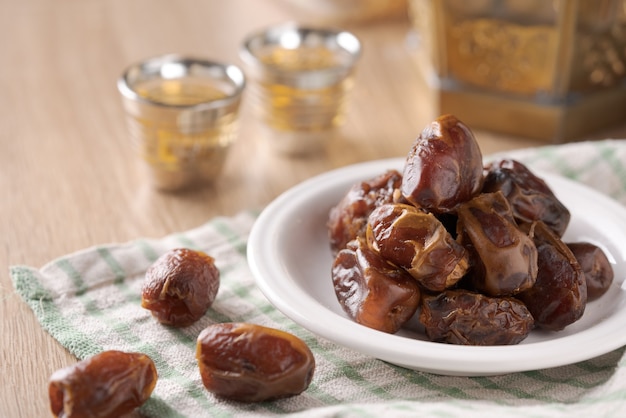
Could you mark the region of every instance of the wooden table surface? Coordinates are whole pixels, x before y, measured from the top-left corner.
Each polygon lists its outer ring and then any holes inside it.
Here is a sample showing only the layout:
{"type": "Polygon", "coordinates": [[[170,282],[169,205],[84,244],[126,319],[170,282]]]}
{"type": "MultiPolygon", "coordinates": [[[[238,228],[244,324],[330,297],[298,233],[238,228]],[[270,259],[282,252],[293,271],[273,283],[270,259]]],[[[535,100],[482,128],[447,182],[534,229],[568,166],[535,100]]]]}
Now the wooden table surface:
{"type": "MultiPolygon", "coordinates": [[[[139,172],[129,141],[115,80],[126,65],[146,57],[170,52],[187,53],[242,65],[238,55],[239,42],[249,31],[275,23],[309,18],[277,0],[105,0],[41,0],[5,1],[0,20],[5,35],[0,39],[0,349],[0,417],[50,417],[46,382],[52,372],[77,360],[41,328],[31,310],[14,291],[8,272],[9,265],[25,264],[38,267],[59,256],[97,244],[128,241],[140,237],[158,237],[197,226],[217,215],[232,215],[244,209],[260,209],[285,190],[303,180],[330,169],[361,161],[406,155],[413,138],[438,114],[427,85],[419,74],[405,41],[409,28],[406,18],[364,24],[344,23],[363,41],[364,49],[349,104],[347,120],[338,138],[319,154],[301,159],[274,154],[257,132],[257,122],[243,100],[239,135],[222,177],[211,187],[182,194],[166,194],[151,190],[139,172]]],[[[544,143],[475,130],[484,154],[544,143]]],[[[626,125],[595,134],[595,138],[626,137],[626,125]]]]}

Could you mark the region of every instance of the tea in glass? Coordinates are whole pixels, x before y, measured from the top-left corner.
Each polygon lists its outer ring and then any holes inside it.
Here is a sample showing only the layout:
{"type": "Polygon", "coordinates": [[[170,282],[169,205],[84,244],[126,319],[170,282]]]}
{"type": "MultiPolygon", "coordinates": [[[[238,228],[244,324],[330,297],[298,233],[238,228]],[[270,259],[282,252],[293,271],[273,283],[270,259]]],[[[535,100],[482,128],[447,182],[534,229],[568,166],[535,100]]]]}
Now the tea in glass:
{"type": "Polygon", "coordinates": [[[243,44],[242,58],[248,65],[254,82],[250,89],[250,101],[267,130],[266,135],[276,149],[289,154],[302,154],[316,150],[330,137],[333,130],[342,124],[344,119],[348,94],[354,84],[354,68],[360,54],[360,44],[357,38],[349,32],[297,27],[292,25],[281,25],[249,36],[243,44]]]}
{"type": "Polygon", "coordinates": [[[159,189],[176,190],[214,181],[221,172],[230,146],[236,137],[239,105],[245,81],[242,71],[236,66],[177,56],[166,56],[149,60],[131,67],[123,75],[117,84],[124,100],[131,136],[148,168],[152,182],[159,189]]]}

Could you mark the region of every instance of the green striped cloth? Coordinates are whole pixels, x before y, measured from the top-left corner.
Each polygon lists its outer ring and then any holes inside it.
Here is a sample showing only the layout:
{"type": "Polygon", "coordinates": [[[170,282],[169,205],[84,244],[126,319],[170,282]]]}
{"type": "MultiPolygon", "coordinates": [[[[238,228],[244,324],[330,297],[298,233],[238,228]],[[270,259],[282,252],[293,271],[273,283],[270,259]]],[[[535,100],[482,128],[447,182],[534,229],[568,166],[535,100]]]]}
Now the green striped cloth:
{"type": "MultiPolygon", "coordinates": [[[[403,369],[328,342],[299,327],[272,307],[256,287],[246,262],[246,239],[256,216],[251,212],[243,212],[236,216],[216,218],[197,228],[158,239],[141,239],[121,245],[99,245],[52,261],[40,269],[26,266],[13,266],[10,272],[16,290],[33,310],[43,327],[73,354],[82,359],[108,349],[144,352],[156,362],[160,378],[151,398],[140,410],[148,417],[232,417],[288,415],[292,417],[499,417],[626,417],[626,359],[623,348],[585,362],[551,369],[489,377],[461,377],[443,376],[403,369]],[[232,403],[215,398],[202,387],[195,359],[195,337],[207,324],[225,321],[243,321],[279,328],[299,336],[310,346],[316,357],[317,369],[311,386],[301,395],[283,400],[249,405],[232,403]],[[205,317],[193,326],[179,330],[160,326],[140,304],[140,289],[146,268],[168,249],[181,246],[203,250],[214,257],[221,272],[221,285],[216,301],[205,317]]],[[[588,184],[626,204],[626,142],[606,140],[520,150],[506,154],[536,168],[560,174],[588,184]]]]}

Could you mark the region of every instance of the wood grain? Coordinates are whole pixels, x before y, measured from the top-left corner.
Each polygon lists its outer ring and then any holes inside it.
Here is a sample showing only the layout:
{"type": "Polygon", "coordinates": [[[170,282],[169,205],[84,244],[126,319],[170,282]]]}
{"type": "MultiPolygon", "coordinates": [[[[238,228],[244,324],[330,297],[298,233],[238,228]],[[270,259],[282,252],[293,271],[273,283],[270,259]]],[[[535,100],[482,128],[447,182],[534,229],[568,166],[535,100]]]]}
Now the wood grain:
{"type": "MultiPolygon", "coordinates": [[[[184,194],[163,194],[150,189],[138,169],[127,135],[124,118],[115,82],[124,67],[143,58],[169,52],[188,53],[239,64],[238,50],[241,39],[251,30],[284,21],[304,18],[280,1],[254,0],[254,14],[249,11],[251,0],[189,0],[174,2],[167,0],[30,0],[3,2],[0,24],[4,32],[0,42],[0,240],[0,417],[49,417],[46,380],[53,371],[76,360],[40,327],[29,307],[14,293],[7,267],[22,264],[38,267],[59,256],[97,244],[126,241],[140,237],[157,237],[196,226],[217,215],[232,215],[243,209],[260,209],[280,193],[304,179],[330,169],[365,160],[404,156],[417,133],[437,115],[428,86],[418,73],[405,43],[409,24],[403,19],[359,25],[345,24],[361,38],[364,48],[345,126],[321,154],[303,158],[292,158],[274,154],[258,131],[258,124],[245,102],[241,114],[240,133],[222,177],[211,187],[184,194]]],[[[484,153],[541,145],[533,141],[476,131],[484,153]]],[[[626,126],[599,133],[597,137],[624,137],[626,126]]]]}

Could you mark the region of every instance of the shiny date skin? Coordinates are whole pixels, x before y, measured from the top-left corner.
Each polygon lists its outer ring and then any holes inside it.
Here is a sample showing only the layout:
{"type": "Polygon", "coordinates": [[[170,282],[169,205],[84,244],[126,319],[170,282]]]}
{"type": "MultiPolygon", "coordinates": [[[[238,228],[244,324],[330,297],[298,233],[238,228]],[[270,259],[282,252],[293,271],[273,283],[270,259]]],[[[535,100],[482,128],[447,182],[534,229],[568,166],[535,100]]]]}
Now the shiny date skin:
{"type": "Polygon", "coordinates": [[[158,377],[156,368],[152,360],[144,354],[109,350],[65,368],[58,370],[52,374],[49,380],[49,395],[51,410],[55,417],[64,418],[117,418],[132,411],[143,404],[150,396],[157,382],[158,377]]]}
{"type": "Polygon", "coordinates": [[[432,214],[416,208],[410,205],[397,203],[381,205],[372,212],[368,221],[368,227],[366,235],[368,244],[386,260],[404,269],[424,288],[434,291],[441,291],[452,286],[460,280],[467,271],[468,267],[468,255],[464,248],[454,240],[443,224],[432,214]]]}
{"type": "Polygon", "coordinates": [[[422,310],[419,318],[430,341],[462,345],[509,345],[518,344],[526,338],[532,329],[534,321],[532,315],[523,303],[512,297],[490,297],[479,293],[466,290],[447,290],[437,295],[424,295],[422,303],[422,310]]]}
{"type": "Polygon", "coordinates": [[[576,242],[574,243],[567,243],[568,247],[572,252],[582,269],[584,274],[587,287],[587,300],[595,300],[607,292],[613,282],[614,276],[614,272],[611,264],[603,250],[599,247],[589,242],[576,242]]]}
{"type": "Polygon", "coordinates": [[[537,279],[532,288],[520,293],[518,297],[524,302],[535,319],[536,326],[545,330],[558,331],[575,322],[583,316],[587,301],[587,288],[584,273],[572,252],[556,233],[540,220],[531,224],[525,224],[521,226],[531,232],[538,251],[538,270],[537,279]]]}
{"type": "Polygon", "coordinates": [[[211,325],[204,329],[197,338],[196,357],[201,378],[206,389],[217,396],[240,402],[260,402],[298,395],[307,389],[312,380],[315,368],[315,359],[309,347],[295,335],[276,329],[248,323],[221,323],[211,325]]]}
{"type": "Polygon", "coordinates": [[[541,220],[553,230],[559,236],[563,235],[569,223],[571,216],[569,211],[555,195],[543,179],[539,178],[523,164],[517,161],[509,159],[501,159],[485,166],[485,179],[482,191],[486,193],[501,191],[510,203],[517,221],[521,223],[541,220]]]}
{"type": "Polygon", "coordinates": [[[364,240],[355,240],[337,254],[331,269],[331,275],[336,296],[344,311],[357,323],[386,333],[395,333],[413,316],[419,305],[421,292],[418,284],[407,272],[388,262],[377,253],[368,247],[364,240]]]}
{"type": "Polygon", "coordinates": [[[490,296],[511,296],[532,287],[536,280],[538,268],[537,263],[537,250],[531,236],[519,229],[514,219],[510,205],[502,193],[498,191],[494,193],[484,193],[461,205],[457,211],[458,219],[458,235],[461,241],[472,255],[472,273],[470,278],[473,288],[490,296]]]}
{"type": "Polygon", "coordinates": [[[329,217],[327,224],[331,249],[334,255],[351,241],[365,235],[368,216],[377,206],[386,203],[391,203],[400,199],[399,190],[403,176],[396,170],[389,170],[384,173],[369,180],[353,185],[339,203],[330,210],[329,217]]]}
{"type": "Polygon", "coordinates": [[[162,324],[178,327],[182,327],[190,325],[202,317],[214,301],[219,289],[220,275],[213,258],[203,252],[184,248],[177,248],[167,252],[157,259],[147,270],[142,289],[141,307],[151,311],[152,315],[162,324]]]}
{"type": "Polygon", "coordinates": [[[401,192],[408,202],[416,206],[424,208],[434,213],[444,213],[453,212],[459,204],[471,199],[481,191],[483,182],[483,163],[481,151],[475,138],[469,127],[452,115],[443,115],[435,120],[421,132],[408,153],[403,173],[401,192]]]}

